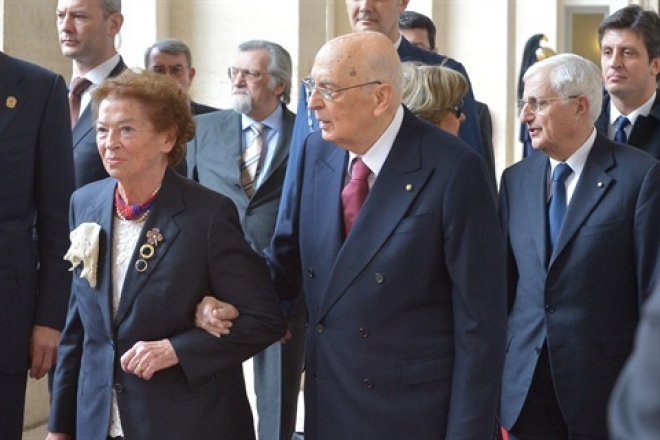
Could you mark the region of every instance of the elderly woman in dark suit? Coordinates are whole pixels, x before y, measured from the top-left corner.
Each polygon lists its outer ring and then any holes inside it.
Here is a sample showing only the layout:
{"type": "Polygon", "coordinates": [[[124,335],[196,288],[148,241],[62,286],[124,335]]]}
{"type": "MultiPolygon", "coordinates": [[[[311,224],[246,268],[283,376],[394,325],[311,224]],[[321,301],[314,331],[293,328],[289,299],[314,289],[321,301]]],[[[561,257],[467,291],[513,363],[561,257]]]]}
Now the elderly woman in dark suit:
{"type": "Polygon", "coordinates": [[[184,155],[184,145],[195,132],[187,97],[169,77],[148,72],[128,72],[105,82],[95,91],[92,103],[96,124],[98,149],[110,178],[87,185],[73,194],[70,207],[71,247],[65,258],[73,262],[74,272],[68,318],[62,337],[54,382],[48,439],[113,439],[254,439],[252,419],[243,381],[241,363],[281,337],[286,329],[266,267],[244,240],[235,207],[228,199],[177,175],[171,169],[184,155]],[[218,338],[194,326],[194,306],[208,293],[235,306],[240,314],[232,323],[231,334],[218,338]]]}

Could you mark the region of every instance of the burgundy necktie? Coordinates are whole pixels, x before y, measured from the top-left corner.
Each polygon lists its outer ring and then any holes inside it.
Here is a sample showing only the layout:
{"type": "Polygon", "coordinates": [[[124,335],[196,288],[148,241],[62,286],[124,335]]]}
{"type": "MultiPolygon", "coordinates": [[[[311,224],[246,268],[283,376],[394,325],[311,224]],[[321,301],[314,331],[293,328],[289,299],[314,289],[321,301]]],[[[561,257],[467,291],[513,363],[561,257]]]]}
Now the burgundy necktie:
{"type": "Polygon", "coordinates": [[[356,220],[360,210],[369,192],[368,177],[372,172],[368,167],[359,157],[353,160],[351,178],[349,182],[343,189],[341,195],[345,233],[347,237],[356,220]]]}
{"type": "Polygon", "coordinates": [[[88,79],[81,77],[77,77],[72,80],[71,85],[71,89],[69,95],[70,116],[71,120],[71,128],[74,128],[78,120],[80,111],[81,101],[81,96],[89,87],[92,83],[88,79]]]}

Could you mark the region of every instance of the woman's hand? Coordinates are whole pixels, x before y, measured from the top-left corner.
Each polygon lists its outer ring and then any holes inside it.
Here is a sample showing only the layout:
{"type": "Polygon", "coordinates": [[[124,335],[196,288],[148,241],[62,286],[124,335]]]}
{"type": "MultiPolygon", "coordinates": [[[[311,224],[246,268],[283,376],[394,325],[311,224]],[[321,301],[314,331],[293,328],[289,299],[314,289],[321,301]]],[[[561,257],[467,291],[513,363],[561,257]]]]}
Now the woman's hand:
{"type": "Polygon", "coordinates": [[[172,345],[168,339],[164,339],[159,341],[138,342],[121,357],[120,362],[122,369],[127,373],[133,374],[146,380],[150,380],[156,372],[178,364],[179,360],[177,355],[172,345]]]}
{"type": "Polygon", "coordinates": [[[231,321],[239,317],[238,309],[229,303],[225,303],[212,296],[205,296],[196,307],[195,316],[195,325],[209,333],[217,337],[229,334],[232,323],[231,321]]]}

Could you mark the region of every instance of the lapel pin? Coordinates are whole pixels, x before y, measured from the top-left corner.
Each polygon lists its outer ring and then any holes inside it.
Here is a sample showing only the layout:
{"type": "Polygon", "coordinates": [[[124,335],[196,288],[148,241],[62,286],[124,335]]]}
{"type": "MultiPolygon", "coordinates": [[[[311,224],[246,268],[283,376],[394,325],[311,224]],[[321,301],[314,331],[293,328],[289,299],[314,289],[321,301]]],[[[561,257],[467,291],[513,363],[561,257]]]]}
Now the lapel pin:
{"type": "Polygon", "coordinates": [[[140,258],[135,263],[135,268],[138,272],[142,273],[146,271],[148,267],[147,261],[153,257],[155,253],[155,249],[159,243],[163,241],[164,238],[158,227],[155,227],[146,233],[147,243],[141,246],[139,252],[140,258]]]}
{"type": "Polygon", "coordinates": [[[597,184],[598,187],[600,188],[604,187],[604,183],[601,181],[600,180],[597,184]]]}
{"type": "Polygon", "coordinates": [[[5,104],[7,108],[12,109],[17,105],[17,100],[14,96],[10,96],[6,98],[6,102],[5,104]]]}
{"type": "Polygon", "coordinates": [[[412,192],[414,188],[412,184],[409,183],[405,185],[405,190],[408,192],[412,192]]]}

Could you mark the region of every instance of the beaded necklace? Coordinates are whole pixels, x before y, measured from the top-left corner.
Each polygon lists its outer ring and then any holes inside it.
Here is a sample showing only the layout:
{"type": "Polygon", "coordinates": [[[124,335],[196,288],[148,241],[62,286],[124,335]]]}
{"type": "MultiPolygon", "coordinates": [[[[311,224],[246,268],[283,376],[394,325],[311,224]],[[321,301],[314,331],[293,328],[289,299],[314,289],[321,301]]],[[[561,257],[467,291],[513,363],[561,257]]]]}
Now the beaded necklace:
{"type": "Polygon", "coordinates": [[[115,208],[117,216],[122,220],[125,220],[141,222],[145,220],[153,204],[154,199],[161,186],[160,183],[146,201],[140,204],[127,204],[119,193],[118,187],[116,187],[114,196],[115,208]]]}

